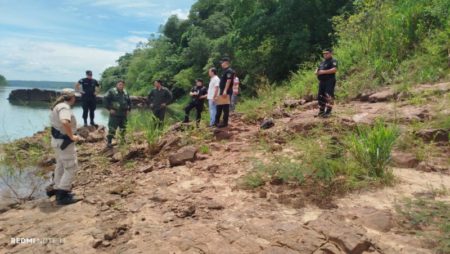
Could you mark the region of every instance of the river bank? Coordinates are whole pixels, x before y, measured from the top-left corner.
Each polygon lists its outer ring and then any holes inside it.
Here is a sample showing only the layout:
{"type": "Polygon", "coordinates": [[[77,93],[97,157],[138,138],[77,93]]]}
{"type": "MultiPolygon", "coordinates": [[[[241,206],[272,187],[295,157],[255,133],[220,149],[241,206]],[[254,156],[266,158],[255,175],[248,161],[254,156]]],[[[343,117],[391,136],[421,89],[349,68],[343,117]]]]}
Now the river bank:
{"type": "MultiPolygon", "coordinates": [[[[450,83],[417,86],[408,96],[401,98],[389,89],[371,93],[367,98],[337,105],[335,116],[328,119],[314,118],[317,110],[315,102],[287,103],[272,114],[274,126],[268,129],[261,129],[258,124],[245,121],[245,116],[232,114],[230,128],[213,130],[201,127],[197,129],[189,125],[175,124],[154,144],[148,143],[144,133],[134,133],[124,145],[116,145],[113,150],[104,150],[101,130],[86,129],[84,135],[99,138],[79,145],[79,170],[74,185],[74,192],[84,200],[74,205],[60,207],[55,205],[53,199],[38,199],[22,203],[0,214],[0,245],[9,253],[46,252],[87,253],[146,253],[150,250],[155,253],[348,253],[396,253],[431,253],[440,244],[439,237],[422,237],[439,231],[429,225],[416,229],[408,226],[409,219],[402,208],[407,199],[419,199],[442,205],[433,207],[437,211],[449,205],[450,171],[447,160],[450,149],[448,141],[449,128],[439,121],[450,116],[448,109],[450,83]],[[345,183],[346,174],[335,176],[329,184],[333,189],[326,189],[325,182],[316,182],[314,186],[285,180],[275,175],[258,179],[256,173],[267,174],[259,164],[269,165],[278,158],[291,158],[297,169],[303,163],[294,161],[301,152],[295,139],[303,145],[313,141],[316,147],[324,146],[316,132],[335,137],[338,142],[343,142],[346,131],[354,132],[361,125],[372,125],[381,117],[387,123],[398,123],[402,133],[392,155],[391,169],[395,178],[391,185],[368,184],[363,187],[336,193],[334,188],[345,183]],[[49,244],[31,244],[11,243],[11,238],[49,238],[58,240],[49,244]],[[426,100],[419,104],[414,99],[414,93],[425,99],[432,95],[436,100],[426,100]]],[[[40,142],[46,138],[38,135],[22,143],[40,142]]],[[[449,223],[443,215],[441,223],[449,223]]],[[[51,162],[51,153],[48,153],[47,161],[51,162]]]]}

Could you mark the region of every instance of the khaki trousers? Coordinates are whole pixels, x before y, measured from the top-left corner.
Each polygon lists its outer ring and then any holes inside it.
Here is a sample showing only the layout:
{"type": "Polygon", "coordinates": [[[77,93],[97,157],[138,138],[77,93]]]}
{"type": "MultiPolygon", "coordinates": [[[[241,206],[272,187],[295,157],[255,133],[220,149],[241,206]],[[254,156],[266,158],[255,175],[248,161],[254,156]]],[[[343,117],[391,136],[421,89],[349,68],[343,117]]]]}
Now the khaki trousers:
{"type": "Polygon", "coordinates": [[[72,183],[78,168],[76,149],[75,143],[72,143],[63,150],[59,148],[63,141],[62,139],[56,139],[52,138],[51,144],[55,152],[56,162],[56,167],[54,173],[54,189],[57,189],[69,191],[72,189],[72,183]]]}

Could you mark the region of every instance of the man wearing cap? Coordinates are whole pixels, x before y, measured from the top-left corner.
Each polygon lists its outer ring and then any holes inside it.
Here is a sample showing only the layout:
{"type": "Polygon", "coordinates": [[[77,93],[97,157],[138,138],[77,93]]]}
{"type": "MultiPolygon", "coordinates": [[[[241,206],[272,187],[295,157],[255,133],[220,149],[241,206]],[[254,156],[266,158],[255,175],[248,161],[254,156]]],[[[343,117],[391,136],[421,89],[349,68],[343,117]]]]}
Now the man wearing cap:
{"type": "Polygon", "coordinates": [[[320,63],[319,67],[316,70],[315,74],[317,75],[319,82],[318,100],[319,106],[319,112],[317,116],[326,118],[331,115],[332,109],[334,102],[334,93],[336,81],[335,75],[338,66],[337,61],[333,58],[331,49],[326,49],[322,52],[324,57],[324,61],[320,63]]]}
{"type": "Polygon", "coordinates": [[[203,85],[203,80],[201,79],[196,79],[196,84],[191,90],[189,94],[191,97],[191,101],[185,108],[185,114],[184,123],[188,123],[189,121],[189,116],[190,112],[194,107],[196,110],[196,120],[197,126],[199,125],[201,118],[201,114],[204,108],[204,104],[207,97],[208,92],[207,88],[203,85]]]}
{"type": "Polygon", "coordinates": [[[99,84],[96,80],[92,78],[92,71],[88,70],[86,72],[86,78],[80,79],[76,84],[76,90],[80,92],[81,94],[83,113],[84,126],[87,126],[87,118],[89,113],[90,120],[90,124],[94,126],[96,125],[94,121],[95,114],[94,112],[96,108],[96,94],[99,88],[99,84]]]}
{"type": "Polygon", "coordinates": [[[232,86],[235,75],[235,71],[231,69],[230,64],[230,60],[227,56],[221,59],[221,66],[223,70],[223,73],[220,80],[219,89],[219,94],[218,96],[223,98],[226,103],[220,103],[220,105],[217,105],[217,111],[216,115],[215,124],[218,128],[223,128],[228,126],[230,103],[231,96],[233,92],[233,88],[232,86]],[[223,121],[224,122],[220,123],[220,119],[223,111],[223,121]]]}
{"type": "Polygon", "coordinates": [[[148,96],[148,103],[154,115],[159,119],[160,123],[164,122],[165,112],[168,104],[171,102],[172,98],[172,93],[166,87],[162,86],[163,81],[159,80],[155,80],[157,81],[154,81],[154,89],[152,89],[148,96]]]}
{"type": "Polygon", "coordinates": [[[116,133],[117,128],[120,128],[121,134],[123,136],[125,132],[127,121],[127,117],[131,109],[131,101],[129,95],[125,89],[125,82],[121,80],[117,82],[116,87],[110,89],[106,94],[104,98],[104,102],[105,108],[109,111],[110,115],[108,124],[107,147],[110,148],[112,147],[112,140],[116,133]]]}
{"type": "Polygon", "coordinates": [[[78,168],[76,149],[75,142],[81,139],[74,134],[77,126],[76,119],[71,109],[71,108],[75,103],[76,99],[74,90],[70,89],[64,89],[59,97],[52,106],[50,115],[51,129],[51,145],[55,151],[56,165],[54,172],[53,185],[47,187],[47,195],[50,197],[56,194],[56,201],[58,205],[66,205],[74,203],[80,200],[73,197],[71,192],[73,179],[78,168]]]}

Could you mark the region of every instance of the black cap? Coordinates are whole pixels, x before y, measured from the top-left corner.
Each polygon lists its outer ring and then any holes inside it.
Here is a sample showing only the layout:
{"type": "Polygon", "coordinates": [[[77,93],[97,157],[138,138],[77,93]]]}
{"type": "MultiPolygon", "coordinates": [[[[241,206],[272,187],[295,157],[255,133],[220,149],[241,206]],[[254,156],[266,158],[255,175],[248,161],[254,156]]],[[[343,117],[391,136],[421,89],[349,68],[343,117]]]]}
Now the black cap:
{"type": "Polygon", "coordinates": [[[322,50],[322,53],[332,53],[333,52],[331,48],[326,48],[322,50]]]}
{"type": "Polygon", "coordinates": [[[86,75],[91,76],[92,75],[92,71],[91,70],[87,70],[86,73],[86,75]]]}
{"type": "Polygon", "coordinates": [[[224,62],[230,62],[230,58],[228,57],[223,57],[222,56],[221,63],[224,62]]]}

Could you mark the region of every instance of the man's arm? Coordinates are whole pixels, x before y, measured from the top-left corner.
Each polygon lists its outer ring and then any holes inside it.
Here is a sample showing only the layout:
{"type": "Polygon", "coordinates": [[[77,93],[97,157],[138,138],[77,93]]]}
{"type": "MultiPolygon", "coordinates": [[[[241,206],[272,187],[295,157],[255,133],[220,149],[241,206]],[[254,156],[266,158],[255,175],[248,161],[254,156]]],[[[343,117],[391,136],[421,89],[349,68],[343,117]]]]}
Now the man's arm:
{"type": "Polygon", "coordinates": [[[111,110],[112,109],[111,106],[111,93],[112,92],[108,91],[104,98],[104,103],[105,107],[107,110],[111,110]]]}
{"type": "Polygon", "coordinates": [[[319,75],[330,74],[335,74],[337,72],[337,68],[335,66],[334,68],[327,70],[320,70],[317,72],[319,75]]]}
{"type": "Polygon", "coordinates": [[[167,89],[166,90],[166,104],[170,104],[170,101],[171,103],[173,97],[171,92],[167,89]]]}
{"type": "Polygon", "coordinates": [[[71,126],[71,122],[67,120],[62,120],[62,126],[65,131],[66,135],[73,141],[78,141],[79,139],[79,137],[73,134],[71,126]]]}
{"type": "Polygon", "coordinates": [[[222,95],[226,95],[228,91],[228,90],[230,87],[232,80],[233,79],[228,79],[226,83],[225,88],[222,94],[222,95]]]}

